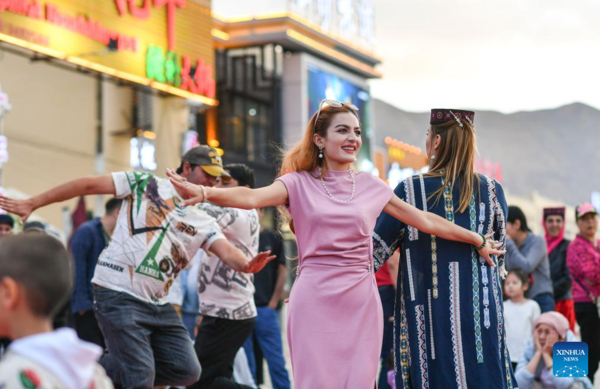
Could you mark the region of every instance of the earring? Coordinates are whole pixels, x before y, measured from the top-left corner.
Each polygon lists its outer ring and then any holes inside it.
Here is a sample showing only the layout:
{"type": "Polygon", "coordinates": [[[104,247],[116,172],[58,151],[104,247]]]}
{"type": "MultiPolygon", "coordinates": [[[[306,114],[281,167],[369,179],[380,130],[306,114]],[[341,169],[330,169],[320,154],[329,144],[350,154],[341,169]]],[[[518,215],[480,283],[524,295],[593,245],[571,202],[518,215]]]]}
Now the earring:
{"type": "Polygon", "coordinates": [[[321,146],[319,146],[319,153],[318,158],[322,159],[323,157],[323,152],[322,154],[323,147],[321,146]]]}
{"type": "Polygon", "coordinates": [[[430,159],[432,160],[430,161],[434,161],[436,157],[435,154],[433,154],[430,159]]]}

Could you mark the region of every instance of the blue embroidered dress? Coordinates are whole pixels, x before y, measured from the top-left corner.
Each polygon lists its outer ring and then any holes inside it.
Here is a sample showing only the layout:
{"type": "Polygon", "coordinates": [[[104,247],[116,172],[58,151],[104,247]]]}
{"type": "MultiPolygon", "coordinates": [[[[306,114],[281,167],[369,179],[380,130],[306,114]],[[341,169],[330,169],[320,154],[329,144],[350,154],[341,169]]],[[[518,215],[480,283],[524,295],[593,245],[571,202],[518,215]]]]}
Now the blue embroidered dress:
{"type": "MultiPolygon", "coordinates": [[[[401,256],[395,312],[394,348],[396,381],[397,388],[414,389],[434,388],[483,389],[514,389],[518,387],[512,371],[505,338],[500,270],[504,262],[503,256],[497,258],[500,266],[492,269],[471,245],[442,239],[419,231],[383,213],[378,219],[373,236],[375,267],[381,266],[396,249],[400,250],[401,256]]],[[[423,175],[416,175],[400,183],[394,191],[397,196],[419,209],[437,214],[458,225],[483,234],[494,231],[496,240],[504,242],[507,207],[502,187],[494,180],[482,175],[479,187],[476,180],[469,208],[463,213],[457,212],[460,195],[458,182],[451,193],[449,185],[445,186],[444,194],[436,204],[435,197],[427,200],[437,189],[444,185],[442,178],[423,175]]]]}

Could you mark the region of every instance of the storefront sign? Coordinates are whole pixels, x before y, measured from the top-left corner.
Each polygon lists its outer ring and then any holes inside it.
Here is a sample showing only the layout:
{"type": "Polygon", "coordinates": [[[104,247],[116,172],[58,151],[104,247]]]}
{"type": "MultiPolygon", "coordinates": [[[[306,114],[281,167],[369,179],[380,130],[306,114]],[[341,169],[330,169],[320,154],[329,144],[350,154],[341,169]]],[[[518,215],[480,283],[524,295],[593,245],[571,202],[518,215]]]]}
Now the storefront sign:
{"type": "Polygon", "coordinates": [[[191,98],[195,97],[206,104],[215,105],[214,56],[211,32],[212,20],[209,0],[201,3],[183,0],[100,0],[96,1],[74,0],[0,0],[0,39],[41,53],[107,74],[154,87],[163,91],[191,98]]]}
{"type": "Polygon", "coordinates": [[[372,0],[294,0],[291,5],[291,10],[299,14],[320,26],[323,30],[330,31],[349,41],[358,43],[367,48],[374,44],[374,8],[372,0]]]}

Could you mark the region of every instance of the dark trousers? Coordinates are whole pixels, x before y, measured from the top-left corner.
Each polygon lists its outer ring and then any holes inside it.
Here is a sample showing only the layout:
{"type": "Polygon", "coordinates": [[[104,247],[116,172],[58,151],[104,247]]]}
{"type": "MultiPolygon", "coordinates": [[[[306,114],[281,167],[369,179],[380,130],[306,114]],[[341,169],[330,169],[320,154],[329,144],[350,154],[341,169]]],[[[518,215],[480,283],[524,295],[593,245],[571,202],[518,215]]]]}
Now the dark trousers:
{"type": "Polygon", "coordinates": [[[94,293],[94,307],[97,319],[105,339],[108,351],[99,361],[116,387],[127,389],[152,389],[156,386],[170,385],[175,386],[184,386],[196,381],[200,375],[201,369],[195,354],[192,342],[176,311],[170,304],[158,305],[146,302],[123,292],[119,292],[104,288],[95,288],[94,293]]]}
{"type": "Polygon", "coordinates": [[[255,319],[233,320],[205,316],[198,330],[194,346],[198,359],[202,367],[202,372],[199,381],[187,387],[189,389],[252,389],[247,386],[235,383],[232,378],[234,360],[237,353],[253,330],[255,319]]]}
{"type": "Polygon", "coordinates": [[[104,339],[93,310],[84,312],[83,314],[74,314],[73,317],[74,327],[76,331],[79,338],[85,341],[93,343],[105,349],[105,344],[104,339]]]}
{"type": "Polygon", "coordinates": [[[381,286],[378,288],[383,310],[384,327],[382,347],[380,356],[381,364],[381,370],[378,382],[378,389],[390,389],[387,379],[388,365],[388,358],[392,355],[393,343],[393,322],[388,319],[394,316],[395,290],[393,286],[388,285],[386,286],[381,286]]]}
{"type": "Polygon", "coordinates": [[[531,299],[537,302],[540,307],[541,311],[541,313],[543,313],[556,310],[555,309],[555,302],[552,293],[544,293],[537,295],[531,299]]]}
{"type": "Polygon", "coordinates": [[[582,341],[588,345],[588,362],[589,366],[588,377],[594,383],[594,376],[599,367],[600,359],[600,319],[595,304],[591,303],[575,303],[575,311],[577,321],[580,327],[582,341]]]}

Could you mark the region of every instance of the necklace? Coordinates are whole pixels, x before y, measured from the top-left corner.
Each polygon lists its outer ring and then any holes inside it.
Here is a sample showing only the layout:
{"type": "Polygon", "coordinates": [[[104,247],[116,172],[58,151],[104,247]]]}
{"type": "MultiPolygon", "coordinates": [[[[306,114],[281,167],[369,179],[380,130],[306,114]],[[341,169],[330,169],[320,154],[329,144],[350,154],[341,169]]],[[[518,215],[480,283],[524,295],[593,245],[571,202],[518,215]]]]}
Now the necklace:
{"type": "Polygon", "coordinates": [[[337,198],[332,195],[326,185],[324,180],[322,176],[322,170],[319,166],[319,174],[321,177],[320,179],[324,189],[329,197],[334,200],[339,202],[346,203],[352,201],[355,195],[356,184],[355,173],[350,167],[348,167],[348,171],[352,181],[352,192],[350,198],[344,200],[340,199],[337,198]]]}

